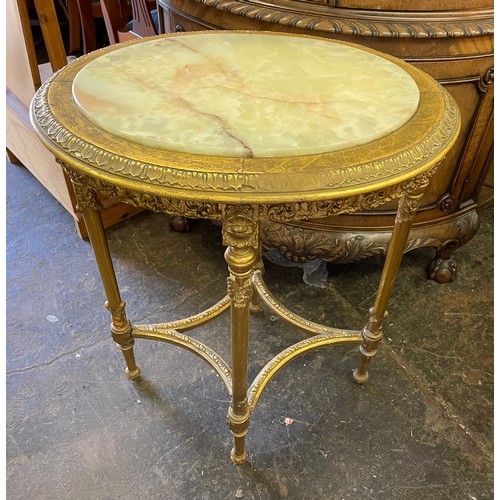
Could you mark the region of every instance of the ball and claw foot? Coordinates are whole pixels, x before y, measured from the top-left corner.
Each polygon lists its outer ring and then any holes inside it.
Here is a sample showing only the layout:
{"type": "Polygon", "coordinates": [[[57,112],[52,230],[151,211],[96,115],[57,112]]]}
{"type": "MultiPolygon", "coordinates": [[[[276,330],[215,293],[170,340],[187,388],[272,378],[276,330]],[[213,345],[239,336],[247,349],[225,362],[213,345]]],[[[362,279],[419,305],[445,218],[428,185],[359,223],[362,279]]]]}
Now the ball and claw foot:
{"type": "Polygon", "coordinates": [[[430,263],[429,268],[429,277],[435,281],[439,283],[446,283],[455,281],[457,277],[457,270],[455,262],[450,258],[446,259],[442,258],[436,258],[430,263]]]}
{"type": "Polygon", "coordinates": [[[353,372],[353,379],[359,384],[364,384],[368,379],[368,372],[363,373],[365,374],[360,374],[358,369],[355,369],[353,372]]]}
{"type": "Polygon", "coordinates": [[[244,455],[237,456],[235,453],[235,448],[233,448],[230,455],[232,462],[239,465],[243,464],[246,460],[248,455],[246,449],[243,454],[244,455]]]}
{"type": "Polygon", "coordinates": [[[131,371],[127,368],[126,368],[125,372],[127,375],[129,379],[134,380],[141,376],[141,371],[139,367],[138,366],[135,370],[131,371]]]}

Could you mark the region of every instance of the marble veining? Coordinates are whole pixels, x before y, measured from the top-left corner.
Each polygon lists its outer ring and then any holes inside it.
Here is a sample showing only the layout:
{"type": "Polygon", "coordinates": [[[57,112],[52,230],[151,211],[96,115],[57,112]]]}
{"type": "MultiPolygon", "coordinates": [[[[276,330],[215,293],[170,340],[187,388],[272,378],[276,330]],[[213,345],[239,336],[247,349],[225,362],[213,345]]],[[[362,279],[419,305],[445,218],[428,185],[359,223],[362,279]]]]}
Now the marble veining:
{"type": "Polygon", "coordinates": [[[77,106],[91,122],[109,132],[136,143],[173,151],[239,157],[279,157],[305,155],[336,151],[367,143],[395,131],[410,119],[418,107],[420,90],[405,69],[371,52],[323,39],[272,34],[216,32],[157,38],[126,46],[106,54],[87,64],[77,75],[73,84],[73,94],[77,106]]]}

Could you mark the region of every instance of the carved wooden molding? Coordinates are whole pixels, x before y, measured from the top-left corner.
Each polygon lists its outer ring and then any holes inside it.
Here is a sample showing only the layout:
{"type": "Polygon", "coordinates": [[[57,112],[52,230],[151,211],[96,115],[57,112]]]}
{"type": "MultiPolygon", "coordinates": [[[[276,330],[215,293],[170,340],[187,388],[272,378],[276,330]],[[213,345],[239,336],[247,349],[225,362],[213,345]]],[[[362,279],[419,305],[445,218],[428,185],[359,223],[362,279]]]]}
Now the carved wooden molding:
{"type": "MultiPolygon", "coordinates": [[[[391,236],[391,232],[370,231],[356,230],[357,235],[343,231],[323,231],[270,221],[262,221],[261,226],[261,237],[264,251],[277,250],[289,260],[299,263],[304,263],[320,258],[328,262],[341,263],[351,263],[378,254],[385,253],[391,236]]],[[[413,229],[406,246],[405,251],[423,247],[436,247],[438,254],[449,249],[451,244],[453,251],[467,242],[476,234],[479,226],[479,221],[476,211],[471,211],[456,219],[451,220],[433,228],[413,229]]]]}
{"type": "Polygon", "coordinates": [[[398,38],[443,38],[485,36],[494,35],[493,9],[486,9],[479,11],[448,11],[445,16],[437,12],[405,12],[371,11],[338,8],[320,5],[309,5],[305,2],[284,1],[283,5],[275,6],[250,0],[194,0],[199,3],[231,14],[307,30],[313,30],[345,35],[398,38]]]}
{"type": "Polygon", "coordinates": [[[422,197],[423,197],[425,188],[428,186],[430,178],[427,176],[427,182],[420,185],[418,187],[414,192],[410,193],[399,199],[398,204],[398,208],[397,213],[395,219],[395,224],[396,224],[413,220],[420,206],[422,197]]]}
{"type": "Polygon", "coordinates": [[[58,158],[56,158],[56,162],[59,163],[68,174],[74,189],[77,199],[77,204],[75,208],[78,211],[82,211],[87,208],[98,210],[102,210],[103,206],[97,196],[96,190],[90,187],[87,181],[87,177],[75,170],[71,170],[69,166],[58,158]]]}

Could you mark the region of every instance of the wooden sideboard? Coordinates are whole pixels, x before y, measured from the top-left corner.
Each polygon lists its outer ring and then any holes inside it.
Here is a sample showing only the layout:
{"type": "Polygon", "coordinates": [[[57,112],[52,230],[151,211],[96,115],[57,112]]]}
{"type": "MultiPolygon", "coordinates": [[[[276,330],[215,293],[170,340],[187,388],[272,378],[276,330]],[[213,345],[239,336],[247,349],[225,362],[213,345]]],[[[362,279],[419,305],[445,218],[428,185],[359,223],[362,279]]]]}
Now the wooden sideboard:
{"type": "MultiPolygon", "coordinates": [[[[442,283],[456,279],[456,266],[451,257],[453,252],[476,234],[479,224],[478,210],[493,202],[493,0],[422,0],[418,2],[407,0],[273,0],[266,2],[255,0],[157,0],[161,10],[160,27],[162,32],[227,29],[286,31],[339,39],[368,46],[404,59],[437,79],[454,96],[461,110],[462,126],[460,137],[433,180],[418,214],[406,250],[427,246],[436,248],[436,255],[429,267],[430,277],[442,283]]],[[[277,249],[291,261],[308,262],[317,258],[336,263],[354,261],[386,251],[395,210],[394,204],[387,204],[381,209],[359,214],[296,224],[267,223],[262,228],[263,243],[267,249],[277,249]]]]}
{"type": "MultiPolygon", "coordinates": [[[[44,32],[44,42],[51,62],[39,65],[31,30],[26,0],[7,0],[6,73],[6,142],[8,158],[13,163],[19,163],[25,166],[63,206],[74,219],[78,234],[82,237],[87,237],[87,232],[82,217],[76,209],[76,198],[70,181],[52,155],[41,143],[34,133],[29,120],[29,108],[32,97],[43,81],[49,78],[55,70],[59,69],[68,63],[56,16],[53,3],[45,0],[36,2],[40,23],[44,32]]],[[[142,210],[101,197],[103,207],[101,211],[106,228],[142,210]]]]}

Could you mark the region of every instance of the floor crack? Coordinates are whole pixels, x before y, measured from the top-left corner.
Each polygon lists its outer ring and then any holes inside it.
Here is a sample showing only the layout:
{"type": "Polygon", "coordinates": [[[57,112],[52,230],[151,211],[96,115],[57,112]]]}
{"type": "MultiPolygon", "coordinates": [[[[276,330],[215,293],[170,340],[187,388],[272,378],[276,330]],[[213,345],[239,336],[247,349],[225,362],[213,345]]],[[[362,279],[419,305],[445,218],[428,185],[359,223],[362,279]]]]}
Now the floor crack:
{"type": "Polygon", "coordinates": [[[36,364],[22,368],[10,370],[11,371],[6,371],[6,375],[26,372],[34,369],[53,364],[56,361],[64,357],[74,354],[83,349],[88,349],[93,347],[100,343],[105,342],[109,342],[109,338],[102,338],[104,339],[99,339],[92,343],[88,345],[81,346],[71,351],[62,353],[48,361],[36,364]]]}

